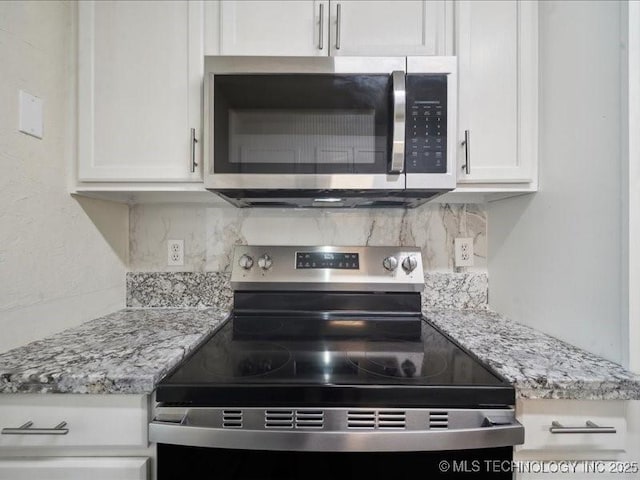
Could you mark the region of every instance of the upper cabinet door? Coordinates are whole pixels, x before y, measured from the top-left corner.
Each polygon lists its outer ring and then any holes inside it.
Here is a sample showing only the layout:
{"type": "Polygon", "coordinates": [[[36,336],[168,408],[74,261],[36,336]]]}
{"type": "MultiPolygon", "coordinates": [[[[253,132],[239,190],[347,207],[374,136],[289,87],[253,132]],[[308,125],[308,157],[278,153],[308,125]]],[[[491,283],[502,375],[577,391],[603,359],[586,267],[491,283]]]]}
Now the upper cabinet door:
{"type": "Polygon", "coordinates": [[[425,55],[443,55],[451,53],[452,25],[452,2],[444,0],[374,0],[370,1],[358,0],[332,0],[329,27],[331,34],[331,55],[361,56],[402,56],[425,55]]]}
{"type": "Polygon", "coordinates": [[[282,0],[278,1],[256,0],[226,0],[220,2],[219,37],[219,54],[224,55],[295,56],[328,56],[329,37],[328,27],[329,5],[328,0],[317,1],[311,0],[282,0]]]}
{"type": "Polygon", "coordinates": [[[201,181],[200,144],[192,141],[201,139],[203,54],[202,3],[177,1],[150,2],[144,1],[101,1],[97,2],[79,2],[78,89],[78,172],[80,181],[201,181]]]}
{"type": "Polygon", "coordinates": [[[456,2],[456,47],[459,64],[459,114],[458,118],[459,138],[459,183],[536,183],[537,147],[537,7],[533,1],[485,1],[473,0],[456,2]]]}

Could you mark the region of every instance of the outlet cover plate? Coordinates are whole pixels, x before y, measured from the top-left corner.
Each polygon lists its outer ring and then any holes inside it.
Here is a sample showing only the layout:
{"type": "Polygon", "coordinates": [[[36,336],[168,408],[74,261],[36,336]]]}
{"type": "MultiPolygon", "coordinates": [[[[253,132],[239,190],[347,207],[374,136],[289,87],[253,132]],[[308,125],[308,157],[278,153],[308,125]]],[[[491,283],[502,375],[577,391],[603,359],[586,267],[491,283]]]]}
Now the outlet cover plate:
{"type": "Polygon", "coordinates": [[[168,253],[167,262],[168,266],[184,266],[184,240],[167,240],[167,255],[168,253]]]}
{"type": "Polygon", "coordinates": [[[24,91],[20,90],[19,93],[19,131],[40,139],[43,139],[43,100],[24,91]]]}
{"type": "Polygon", "coordinates": [[[455,248],[455,267],[469,267],[474,265],[474,259],[473,238],[455,238],[454,244],[455,248]]]}

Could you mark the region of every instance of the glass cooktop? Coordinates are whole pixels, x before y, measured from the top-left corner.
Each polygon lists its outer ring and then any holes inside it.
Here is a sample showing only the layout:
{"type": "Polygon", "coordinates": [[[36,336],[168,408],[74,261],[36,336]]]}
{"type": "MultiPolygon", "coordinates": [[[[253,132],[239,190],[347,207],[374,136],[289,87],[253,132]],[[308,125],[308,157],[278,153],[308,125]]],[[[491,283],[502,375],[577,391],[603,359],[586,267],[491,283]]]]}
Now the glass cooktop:
{"type": "Polygon", "coordinates": [[[438,404],[471,406],[514,403],[513,388],[420,316],[404,316],[396,318],[370,318],[337,316],[311,319],[256,315],[248,317],[239,316],[230,320],[159,384],[156,395],[159,402],[180,402],[211,406],[228,404],[261,405],[318,404],[339,406],[345,404],[428,406],[438,404]]]}

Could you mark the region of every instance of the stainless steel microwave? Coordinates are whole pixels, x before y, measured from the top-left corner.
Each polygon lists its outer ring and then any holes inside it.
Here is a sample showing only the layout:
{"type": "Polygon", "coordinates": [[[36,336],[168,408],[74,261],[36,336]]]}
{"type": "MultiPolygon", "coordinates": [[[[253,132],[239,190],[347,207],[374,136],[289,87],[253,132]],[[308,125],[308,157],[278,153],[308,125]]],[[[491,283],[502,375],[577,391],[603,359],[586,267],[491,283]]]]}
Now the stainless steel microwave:
{"type": "Polygon", "coordinates": [[[456,187],[456,57],[232,57],[218,56],[205,58],[205,120],[204,125],[205,187],[237,206],[287,207],[410,207],[418,205],[456,187]]]}

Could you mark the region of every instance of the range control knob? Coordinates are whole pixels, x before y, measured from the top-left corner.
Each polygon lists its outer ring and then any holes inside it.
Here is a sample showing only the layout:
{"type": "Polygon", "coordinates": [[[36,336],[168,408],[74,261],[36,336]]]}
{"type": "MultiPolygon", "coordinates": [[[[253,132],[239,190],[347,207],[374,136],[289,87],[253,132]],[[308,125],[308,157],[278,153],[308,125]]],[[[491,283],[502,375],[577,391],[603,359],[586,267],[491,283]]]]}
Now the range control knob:
{"type": "Polygon", "coordinates": [[[254,262],[252,257],[246,254],[243,254],[240,258],[238,263],[240,267],[246,270],[248,270],[252,268],[254,262]]]}
{"type": "Polygon", "coordinates": [[[267,254],[265,254],[258,258],[258,266],[263,270],[269,270],[272,266],[272,262],[273,264],[271,257],[267,254]]]}
{"type": "Polygon", "coordinates": [[[404,259],[402,263],[402,267],[405,271],[407,273],[411,273],[417,266],[417,261],[415,257],[413,256],[409,256],[404,259]]]}
{"type": "Polygon", "coordinates": [[[398,265],[398,260],[393,256],[387,256],[383,261],[383,266],[386,270],[391,272],[395,271],[398,265]]]}

